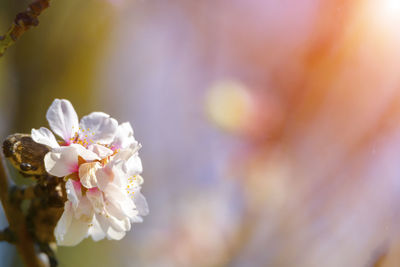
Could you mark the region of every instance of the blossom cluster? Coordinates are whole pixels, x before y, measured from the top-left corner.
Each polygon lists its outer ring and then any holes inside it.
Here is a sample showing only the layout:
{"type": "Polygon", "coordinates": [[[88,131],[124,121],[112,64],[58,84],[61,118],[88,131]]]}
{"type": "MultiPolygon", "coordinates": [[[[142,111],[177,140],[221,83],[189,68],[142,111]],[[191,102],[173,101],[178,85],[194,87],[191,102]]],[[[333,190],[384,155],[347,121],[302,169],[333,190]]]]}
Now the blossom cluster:
{"type": "Polygon", "coordinates": [[[140,192],[143,179],[140,175],[142,171],[142,165],[138,152],[141,146],[134,138],[133,130],[129,122],[120,124],[113,118],[103,112],[94,112],[79,119],[70,101],[56,98],[49,108],[46,115],[51,131],[44,127],[37,129],[32,129],[31,135],[33,140],[50,148],[44,159],[46,171],[52,175],[65,178],[66,184],[67,202],[65,202],[64,211],[55,229],[54,234],[58,245],[73,246],[90,236],[93,240],[97,241],[105,238],[119,240],[129,231],[133,222],[142,222],[142,217],[148,213],[147,202],[140,192]],[[53,132],[62,139],[57,140],[53,132]]]}

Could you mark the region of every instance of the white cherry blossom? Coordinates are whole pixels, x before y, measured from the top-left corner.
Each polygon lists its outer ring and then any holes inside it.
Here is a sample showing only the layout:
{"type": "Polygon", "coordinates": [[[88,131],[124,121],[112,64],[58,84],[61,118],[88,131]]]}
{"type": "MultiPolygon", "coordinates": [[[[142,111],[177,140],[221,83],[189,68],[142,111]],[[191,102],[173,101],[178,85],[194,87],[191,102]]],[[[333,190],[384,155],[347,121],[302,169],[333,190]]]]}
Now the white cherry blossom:
{"type": "Polygon", "coordinates": [[[55,229],[55,237],[59,245],[72,246],[77,244],[90,235],[96,241],[105,238],[119,240],[130,230],[132,222],[142,222],[141,216],[147,215],[148,211],[147,202],[140,192],[143,179],[140,175],[142,171],[142,164],[138,154],[140,146],[135,139],[131,125],[128,121],[119,125],[117,121],[106,114],[101,112],[94,112],[82,118],[79,123],[78,117],[71,103],[67,100],[55,99],[47,112],[46,117],[53,132],[62,139],[58,140],[48,128],[33,129],[31,134],[34,141],[45,145],[50,148],[44,159],[46,171],[51,175],[62,177],[66,180],[67,198],[62,216],[55,229]]]}

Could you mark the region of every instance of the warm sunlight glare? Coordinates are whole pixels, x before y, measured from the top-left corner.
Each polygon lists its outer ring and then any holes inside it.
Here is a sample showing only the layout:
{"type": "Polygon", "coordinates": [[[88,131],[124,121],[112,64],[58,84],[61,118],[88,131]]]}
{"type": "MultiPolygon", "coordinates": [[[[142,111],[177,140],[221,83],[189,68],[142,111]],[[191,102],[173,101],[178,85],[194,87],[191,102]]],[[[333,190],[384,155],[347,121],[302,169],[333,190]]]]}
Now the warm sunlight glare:
{"type": "Polygon", "coordinates": [[[397,28],[400,21],[400,0],[382,0],[378,1],[374,1],[371,12],[372,11],[377,15],[373,16],[378,19],[378,23],[381,24],[380,26],[392,28],[397,28]]]}

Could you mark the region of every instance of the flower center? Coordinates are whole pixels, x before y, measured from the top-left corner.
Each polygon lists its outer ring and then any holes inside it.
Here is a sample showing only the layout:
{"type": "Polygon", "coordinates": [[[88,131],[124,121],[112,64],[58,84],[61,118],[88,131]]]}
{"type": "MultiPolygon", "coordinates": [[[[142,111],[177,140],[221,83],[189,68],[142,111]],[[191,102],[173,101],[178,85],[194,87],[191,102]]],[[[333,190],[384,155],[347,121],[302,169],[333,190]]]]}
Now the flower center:
{"type": "Polygon", "coordinates": [[[79,128],[79,131],[75,133],[75,135],[69,139],[69,142],[67,142],[63,145],[69,145],[72,143],[79,144],[85,147],[86,148],[90,145],[94,143],[94,142],[91,138],[91,136],[95,135],[95,133],[90,131],[90,129],[89,128],[85,130],[86,129],[79,128]]]}
{"type": "Polygon", "coordinates": [[[133,197],[133,196],[135,192],[136,186],[134,185],[136,185],[138,180],[137,175],[135,175],[128,178],[128,184],[126,188],[126,190],[129,196],[132,197],[133,197]]]}

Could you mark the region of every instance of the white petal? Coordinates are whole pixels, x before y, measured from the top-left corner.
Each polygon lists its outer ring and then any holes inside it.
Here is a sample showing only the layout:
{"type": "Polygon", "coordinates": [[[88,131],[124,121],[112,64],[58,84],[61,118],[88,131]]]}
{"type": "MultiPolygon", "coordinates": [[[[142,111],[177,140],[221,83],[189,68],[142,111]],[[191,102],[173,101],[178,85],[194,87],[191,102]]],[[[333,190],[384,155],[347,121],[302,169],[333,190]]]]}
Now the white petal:
{"type": "Polygon", "coordinates": [[[131,223],[141,223],[143,222],[143,218],[140,216],[135,216],[131,218],[130,219],[131,223]]]}
{"type": "Polygon", "coordinates": [[[123,220],[128,217],[130,217],[129,218],[134,216],[137,215],[137,211],[136,213],[134,209],[129,210],[130,214],[126,214],[121,208],[122,207],[114,205],[117,204],[112,202],[107,202],[106,211],[107,214],[110,214],[108,215],[115,218],[118,220],[123,220]]]}
{"type": "Polygon", "coordinates": [[[62,147],[56,148],[46,154],[44,160],[46,171],[50,174],[55,176],[62,177],[77,171],[78,165],[78,160],[77,153],[75,148],[70,146],[62,147]]]}
{"type": "Polygon", "coordinates": [[[109,183],[113,182],[114,178],[114,174],[111,169],[107,168],[109,167],[105,167],[100,169],[96,172],[96,174],[97,184],[99,188],[99,189],[103,191],[108,185],[109,183]]]}
{"type": "Polygon", "coordinates": [[[111,239],[118,240],[122,239],[125,235],[125,231],[120,231],[115,229],[110,225],[110,221],[105,218],[107,217],[95,215],[97,219],[99,223],[99,224],[103,230],[107,235],[107,239],[111,239]]]}
{"type": "Polygon", "coordinates": [[[97,183],[96,172],[100,167],[101,169],[101,164],[98,162],[91,162],[89,163],[84,163],[80,165],[79,170],[79,175],[80,181],[84,187],[88,188],[89,189],[95,187],[97,187],[97,183]]]}
{"type": "Polygon", "coordinates": [[[145,216],[149,214],[149,210],[147,202],[145,198],[141,193],[140,191],[135,191],[135,192],[133,195],[133,199],[140,216],[145,216]]]}
{"type": "Polygon", "coordinates": [[[88,147],[89,150],[95,153],[102,159],[112,155],[114,152],[114,151],[102,145],[97,144],[93,144],[88,147]]]}
{"type": "Polygon", "coordinates": [[[133,144],[137,144],[137,142],[134,137],[133,134],[133,130],[129,122],[126,122],[119,125],[114,139],[111,145],[115,149],[122,149],[130,147],[133,144]]]}
{"type": "Polygon", "coordinates": [[[73,137],[78,130],[79,126],[78,117],[72,105],[68,100],[62,99],[55,99],[49,108],[47,112],[46,117],[53,132],[63,138],[65,142],[69,143],[71,138],[73,137]]]}
{"type": "Polygon", "coordinates": [[[143,184],[144,180],[142,176],[140,175],[136,175],[135,178],[135,184],[137,184],[139,186],[143,184]]]}
{"type": "Polygon", "coordinates": [[[64,207],[64,211],[55,228],[54,233],[57,243],[57,244],[61,244],[63,242],[64,238],[64,237],[70,226],[72,221],[73,216],[72,209],[72,204],[70,201],[66,201],[64,207]]]}
{"type": "Polygon", "coordinates": [[[103,232],[107,233],[108,229],[109,227],[110,229],[110,225],[109,223],[103,215],[99,213],[96,213],[94,217],[96,217],[97,221],[98,222],[100,226],[103,231],[103,232]]]}
{"type": "MultiPolygon", "coordinates": [[[[104,201],[106,201],[108,206],[110,204],[110,211],[112,216],[115,216],[121,219],[127,216],[131,217],[135,215],[135,206],[132,199],[129,196],[126,191],[126,185],[122,189],[112,178],[112,173],[108,173],[109,169],[105,171],[105,167],[97,172],[97,180],[98,188],[104,193],[105,197],[104,201]]],[[[96,209],[104,209],[104,204],[102,199],[101,205],[96,209]]],[[[90,198],[90,194],[96,189],[92,189],[87,192],[88,197],[90,198]]],[[[94,197],[96,192],[93,192],[93,197],[94,197]]],[[[92,203],[96,202],[91,199],[92,203]]]]}
{"type": "Polygon", "coordinates": [[[131,227],[130,218],[123,214],[122,210],[117,209],[110,203],[106,200],[96,196],[94,192],[91,198],[93,203],[97,206],[98,205],[101,211],[96,211],[96,217],[100,225],[104,232],[108,233],[110,227],[119,232],[128,231],[131,227]]]}
{"type": "Polygon", "coordinates": [[[55,138],[55,137],[52,132],[48,129],[44,127],[42,127],[38,130],[34,129],[31,130],[31,136],[33,140],[37,143],[39,143],[48,146],[52,148],[59,147],[59,145],[55,138]]]}
{"type": "MultiPolygon", "coordinates": [[[[131,224],[129,219],[127,216],[125,220],[120,220],[115,217],[110,215],[111,214],[107,214],[106,219],[108,222],[110,226],[110,227],[119,232],[123,232],[128,231],[130,230],[131,224]]],[[[107,232],[108,234],[108,231],[107,232]]]]}
{"type": "Polygon", "coordinates": [[[115,217],[116,216],[121,219],[122,218],[119,212],[125,215],[126,216],[131,217],[135,215],[135,205],[131,198],[128,195],[125,188],[120,188],[114,184],[110,183],[104,192],[108,201],[112,204],[113,207],[110,207],[110,212],[111,210],[115,217]]]}
{"type": "Polygon", "coordinates": [[[136,154],[128,159],[126,163],[126,172],[128,176],[131,176],[139,174],[143,172],[142,162],[141,161],[140,157],[136,154]]]}
{"type": "Polygon", "coordinates": [[[74,246],[81,242],[82,240],[88,236],[89,226],[90,228],[90,223],[81,220],[75,219],[73,218],[71,222],[70,226],[62,237],[58,239],[58,245],[67,246],[74,246]]]}
{"type": "Polygon", "coordinates": [[[126,188],[121,188],[117,186],[113,183],[111,183],[105,188],[104,192],[107,198],[110,202],[117,203],[124,208],[131,209],[135,208],[133,203],[126,193],[126,188]]]}
{"type": "Polygon", "coordinates": [[[110,227],[107,232],[107,238],[110,240],[121,240],[126,234],[126,232],[124,231],[119,231],[115,230],[111,227],[110,227]]]}
{"type": "Polygon", "coordinates": [[[93,208],[96,213],[100,213],[104,211],[105,205],[105,204],[102,192],[96,188],[94,188],[89,190],[88,190],[86,194],[93,208]]]}
{"type": "Polygon", "coordinates": [[[126,175],[127,169],[125,165],[126,165],[126,161],[133,155],[132,150],[128,149],[123,149],[125,150],[120,150],[115,156],[111,157],[111,160],[104,166],[111,170],[118,169],[119,172],[124,173],[121,175],[126,175]]]}
{"type": "Polygon", "coordinates": [[[131,157],[136,153],[135,151],[129,148],[127,149],[123,149],[119,150],[116,154],[112,159],[113,162],[124,161],[128,160],[131,157]]]}
{"type": "Polygon", "coordinates": [[[74,208],[75,209],[77,208],[82,197],[81,186],[79,182],[71,179],[69,179],[66,183],[65,188],[66,186],[66,191],[68,200],[72,203],[72,205],[74,208]]]}
{"type": "Polygon", "coordinates": [[[74,218],[85,222],[89,224],[92,220],[93,219],[94,211],[91,203],[87,196],[85,196],[81,198],[78,206],[75,211],[74,218]]]}
{"type": "Polygon", "coordinates": [[[143,171],[141,160],[137,153],[137,151],[130,149],[125,149],[120,151],[111,159],[111,161],[106,165],[108,165],[110,169],[111,167],[118,166],[128,177],[131,176],[139,174],[143,171]]]}
{"type": "Polygon", "coordinates": [[[78,155],[80,156],[85,160],[89,161],[96,160],[100,160],[99,156],[97,154],[90,150],[79,144],[72,144],[68,147],[71,147],[75,149],[78,157],[78,155]]]}
{"type": "Polygon", "coordinates": [[[54,231],[54,234],[58,245],[67,246],[72,246],[76,245],[82,241],[88,235],[89,223],[85,221],[75,219],[74,217],[73,206],[71,202],[67,201],[64,207],[64,211],[54,231]]]}
{"type": "Polygon", "coordinates": [[[80,137],[83,141],[85,139],[90,141],[93,143],[110,144],[113,140],[117,131],[118,123],[117,121],[106,114],[101,112],[94,112],[82,118],[80,124],[80,137]]]}
{"type": "Polygon", "coordinates": [[[106,236],[106,234],[100,226],[99,221],[98,223],[97,219],[95,215],[92,222],[92,226],[89,229],[89,234],[92,238],[94,241],[98,241],[104,239],[106,236]]]}

